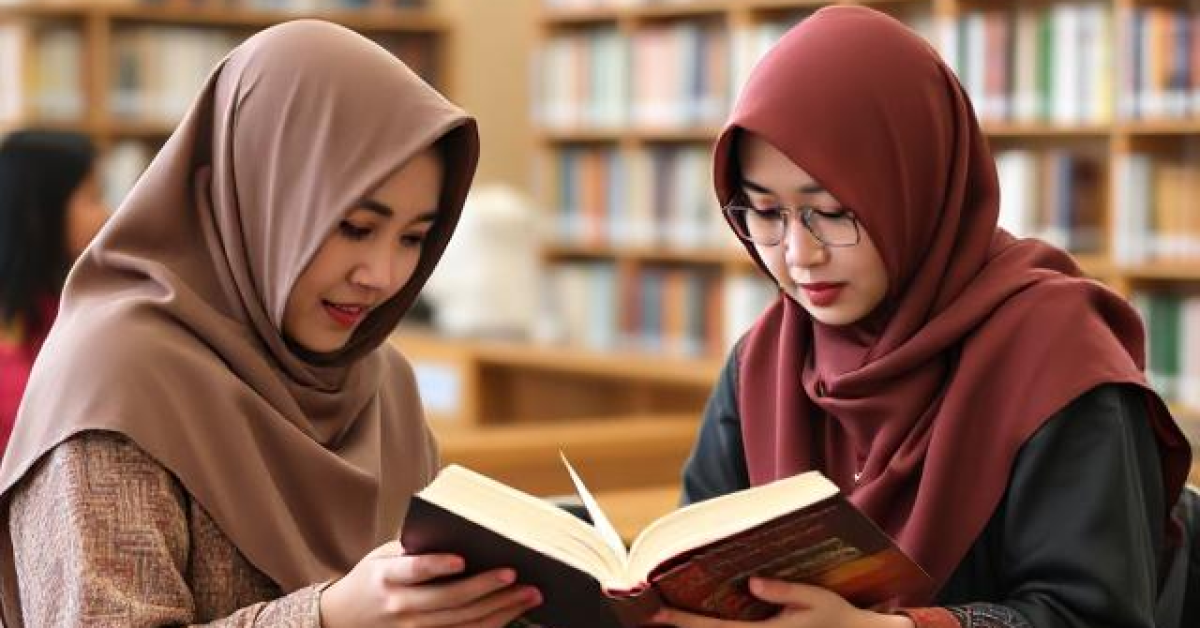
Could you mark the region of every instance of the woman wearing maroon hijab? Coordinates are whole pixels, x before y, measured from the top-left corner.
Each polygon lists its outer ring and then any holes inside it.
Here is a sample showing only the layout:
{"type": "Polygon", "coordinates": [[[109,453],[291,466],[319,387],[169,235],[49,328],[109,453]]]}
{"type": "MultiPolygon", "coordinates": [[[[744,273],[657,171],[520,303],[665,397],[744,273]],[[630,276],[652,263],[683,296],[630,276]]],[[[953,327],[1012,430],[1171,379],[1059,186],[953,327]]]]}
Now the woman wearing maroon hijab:
{"type": "MultiPolygon", "coordinates": [[[[1169,515],[1181,492],[1191,456],[1184,437],[1144,378],[1144,331],[1135,313],[1119,296],[1083,276],[1069,255],[1036,240],[1020,240],[997,228],[999,193],[994,164],[965,92],[929,44],[886,15],[857,6],[823,9],[790,31],[755,69],[715,149],[714,183],[728,221],[756,262],[779,285],[780,297],[736,345],[710,401],[696,447],[685,471],[685,501],[695,501],[813,469],[823,472],[930,573],[935,588],[897,601],[902,609],[889,614],[856,609],[828,590],[754,579],[752,591],[783,608],[768,626],[926,626],[1143,627],[1179,625],[1179,607],[1163,603],[1180,534],[1169,515]]],[[[683,627],[717,627],[724,623],[670,610],[656,619],[683,627]]]]}

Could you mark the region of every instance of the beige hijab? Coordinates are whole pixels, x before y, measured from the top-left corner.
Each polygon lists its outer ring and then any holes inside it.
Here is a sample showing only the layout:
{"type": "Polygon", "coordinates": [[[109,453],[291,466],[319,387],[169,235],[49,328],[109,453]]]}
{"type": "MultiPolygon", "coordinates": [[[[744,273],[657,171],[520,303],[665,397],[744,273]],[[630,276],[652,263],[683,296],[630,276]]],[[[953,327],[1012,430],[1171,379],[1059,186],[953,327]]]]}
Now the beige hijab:
{"type": "Polygon", "coordinates": [[[432,479],[437,454],[423,419],[411,369],[383,342],[415,298],[441,254],[456,223],[478,159],[476,124],[386,51],[350,30],[320,21],[301,20],[266,29],[240,45],[213,72],[188,114],[68,280],[61,312],[36,364],[0,474],[0,557],[5,622],[21,626],[7,515],[12,491],[50,449],[82,430],[121,432],[172,472],[253,564],[288,592],[348,570],[369,550],[396,535],[411,494],[432,479]],[[372,313],[338,354],[302,358],[290,350],[280,330],[286,300],[296,280],[342,215],[414,155],[436,143],[446,162],[440,214],[412,279],[398,295],[372,313]]]}

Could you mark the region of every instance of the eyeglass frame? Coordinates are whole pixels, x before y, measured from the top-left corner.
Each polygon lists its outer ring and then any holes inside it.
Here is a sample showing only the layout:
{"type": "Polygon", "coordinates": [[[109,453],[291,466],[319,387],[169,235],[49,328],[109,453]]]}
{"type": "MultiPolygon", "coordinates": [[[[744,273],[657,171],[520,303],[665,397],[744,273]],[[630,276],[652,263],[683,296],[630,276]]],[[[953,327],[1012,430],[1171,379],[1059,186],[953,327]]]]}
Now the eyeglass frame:
{"type": "MultiPolygon", "coordinates": [[[[722,212],[733,226],[733,230],[738,239],[762,246],[777,246],[785,240],[794,214],[798,214],[800,222],[807,232],[825,247],[842,248],[855,246],[861,242],[862,236],[858,218],[851,208],[839,207],[835,211],[843,212],[850,220],[855,232],[854,242],[848,243],[832,243],[828,242],[814,230],[810,223],[811,217],[814,213],[825,214],[830,212],[811,205],[801,205],[794,208],[782,205],[761,210],[749,204],[741,204],[734,200],[722,207],[722,212]],[[783,221],[783,228],[777,241],[769,243],[757,241],[747,235],[740,233],[737,226],[739,222],[736,213],[739,209],[748,212],[779,211],[783,221]]],[[[740,224],[745,225],[744,220],[740,224]]]]}

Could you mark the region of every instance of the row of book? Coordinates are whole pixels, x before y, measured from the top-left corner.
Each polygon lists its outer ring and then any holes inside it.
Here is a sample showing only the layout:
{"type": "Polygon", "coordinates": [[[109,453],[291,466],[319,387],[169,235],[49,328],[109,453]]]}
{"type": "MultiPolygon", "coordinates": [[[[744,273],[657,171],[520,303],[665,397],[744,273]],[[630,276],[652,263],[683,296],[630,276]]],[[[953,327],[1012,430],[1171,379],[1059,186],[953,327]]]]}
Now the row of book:
{"type": "Polygon", "coordinates": [[[1121,58],[1123,65],[1119,93],[1121,114],[1128,119],[1155,118],[1180,118],[1200,115],[1200,8],[1146,6],[1129,8],[1125,24],[1125,36],[1121,58]]]}
{"type": "Polygon", "coordinates": [[[112,35],[111,60],[112,87],[109,93],[109,107],[114,118],[170,123],[182,118],[203,83],[213,68],[241,39],[235,32],[183,27],[146,27],[120,29],[112,35]]]}
{"type": "MultiPolygon", "coordinates": [[[[582,30],[574,29],[553,35],[541,54],[535,107],[539,123],[549,128],[585,128],[700,126],[719,124],[752,66],[784,32],[808,13],[799,11],[763,23],[730,29],[708,19],[687,19],[643,27],[627,39],[613,25],[582,30]]],[[[1075,125],[1107,122],[1113,120],[1117,29],[1108,3],[1083,2],[970,10],[936,23],[930,12],[914,9],[900,17],[940,49],[974,99],[980,118],[986,121],[1035,122],[1075,125]]],[[[1121,84],[1131,96],[1121,106],[1126,118],[1167,115],[1165,104],[1179,99],[1163,96],[1168,90],[1162,67],[1170,67],[1169,49],[1161,42],[1177,40],[1200,50],[1200,45],[1182,25],[1173,27],[1171,38],[1160,32],[1171,15],[1191,25],[1190,16],[1151,8],[1133,10],[1121,21],[1131,32],[1120,51],[1127,61],[1121,84]]],[[[1189,73],[1177,68],[1170,73],[1176,83],[1189,73]]],[[[1176,106],[1172,110],[1186,116],[1188,110],[1176,106]]]]}
{"type": "MultiPolygon", "coordinates": [[[[1048,123],[1067,126],[1108,123],[1118,117],[1127,120],[1188,117],[1200,114],[1200,35],[1200,10],[1156,6],[1132,7],[1115,15],[1109,2],[1066,2],[968,10],[935,23],[929,12],[915,10],[902,17],[939,48],[973,98],[981,121],[992,122],[1048,123]]],[[[548,128],[702,126],[719,124],[753,64],[791,26],[807,14],[800,11],[768,22],[730,29],[705,17],[644,26],[627,39],[613,25],[555,34],[541,53],[537,99],[539,121],[548,128]]]]}
{"type": "MultiPolygon", "coordinates": [[[[177,26],[129,26],[114,29],[109,55],[110,84],[107,90],[107,103],[114,119],[165,124],[171,124],[180,119],[216,63],[251,31],[177,26]]],[[[41,121],[72,122],[84,119],[86,103],[83,76],[85,42],[81,29],[65,25],[51,25],[34,31],[15,24],[0,24],[0,75],[0,120],[19,119],[28,114],[41,121]]],[[[396,35],[376,36],[376,41],[407,63],[428,80],[437,81],[434,46],[423,35],[396,35]]]]}
{"type": "Polygon", "coordinates": [[[538,53],[535,80],[534,115],[540,125],[550,129],[636,127],[641,128],[710,127],[720,124],[729,110],[737,86],[743,81],[749,69],[793,22],[789,21],[768,22],[730,32],[722,22],[707,20],[683,20],[643,27],[628,38],[613,25],[553,34],[538,53]]]}
{"type": "Polygon", "coordinates": [[[964,11],[951,26],[943,29],[942,51],[972,98],[980,119],[986,121],[1045,122],[1063,125],[1102,123],[1113,119],[1113,48],[1116,42],[1111,11],[1107,3],[1088,2],[1022,5],[964,11]]]}
{"type": "MultiPolygon", "coordinates": [[[[711,155],[706,145],[651,145],[631,152],[609,146],[569,145],[554,153],[557,177],[556,214],[556,239],[573,244],[637,247],[664,245],[679,249],[737,246],[724,221],[711,188],[711,155]]],[[[1102,157],[1063,149],[1035,150],[1008,149],[995,153],[1001,188],[1000,226],[1021,237],[1038,237],[1076,253],[1100,253],[1104,247],[1104,174],[1102,157]]],[[[1184,202],[1148,203],[1141,211],[1156,233],[1188,234],[1178,213],[1197,218],[1200,212],[1191,211],[1184,202]]],[[[1125,229],[1125,237],[1136,232],[1125,229]]],[[[1200,187],[1193,196],[1200,198],[1200,187]]]]}
{"type": "Polygon", "coordinates": [[[641,247],[663,245],[681,249],[718,247],[733,244],[734,239],[724,221],[712,190],[710,172],[711,156],[707,147],[691,145],[656,145],[630,152],[614,147],[568,146],[556,152],[554,168],[557,174],[556,219],[557,240],[575,244],[641,247]]]}
{"type": "Polygon", "coordinates": [[[1200,9],[1162,6],[1133,6],[1119,11],[1115,19],[1109,3],[1085,2],[971,10],[960,15],[954,28],[947,29],[941,47],[974,100],[981,120],[990,121],[1047,122],[1066,125],[1105,123],[1119,117],[1127,120],[1193,117],[1200,113],[1200,9]]]}
{"type": "Polygon", "coordinates": [[[0,120],[19,119],[27,110],[48,121],[78,120],[83,117],[86,105],[83,84],[83,39],[78,29],[62,25],[48,25],[35,34],[15,22],[0,23],[0,61],[5,71],[0,74],[0,120]]]}
{"type": "Polygon", "coordinates": [[[1026,237],[1037,237],[1075,253],[1098,253],[1103,249],[1104,183],[1101,160],[1092,156],[1061,149],[1039,151],[1018,149],[998,150],[995,155],[1001,190],[1000,225],[1011,233],[1026,237]]]}
{"type": "Polygon", "coordinates": [[[1181,294],[1166,292],[1137,292],[1130,298],[1146,324],[1148,339],[1148,357],[1147,372],[1152,384],[1168,402],[1191,408],[1200,408],[1200,296],[1193,294],[1181,294]]]}
{"type": "Polygon", "coordinates": [[[1118,263],[1133,264],[1151,261],[1200,261],[1200,171],[1200,146],[1188,141],[1180,155],[1170,158],[1142,153],[1118,155],[1115,165],[1115,189],[1113,243],[1113,256],[1118,263]]]}
{"type": "Polygon", "coordinates": [[[551,339],[598,351],[631,350],[681,356],[720,356],[746,331],[778,293],[770,282],[754,274],[723,276],[715,269],[662,266],[647,266],[626,277],[609,261],[573,261],[555,264],[551,269],[546,302],[558,329],[551,339]]]}

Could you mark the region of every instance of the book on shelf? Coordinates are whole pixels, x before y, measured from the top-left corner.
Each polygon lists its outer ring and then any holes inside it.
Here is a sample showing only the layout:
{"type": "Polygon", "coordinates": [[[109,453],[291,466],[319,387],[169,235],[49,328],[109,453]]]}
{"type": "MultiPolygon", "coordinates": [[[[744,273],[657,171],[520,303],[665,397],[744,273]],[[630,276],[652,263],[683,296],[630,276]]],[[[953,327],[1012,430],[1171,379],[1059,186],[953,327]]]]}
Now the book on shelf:
{"type": "Polygon", "coordinates": [[[691,505],[665,515],[646,527],[628,548],[568,462],[567,468],[593,525],[545,501],[460,466],[449,465],[413,499],[401,533],[401,542],[409,553],[453,553],[465,558],[468,574],[501,567],[515,568],[520,582],[538,587],[545,602],[528,613],[523,624],[583,628],[640,625],[664,605],[720,618],[750,620],[768,618],[780,609],[749,594],[747,582],[752,575],[826,586],[862,608],[882,604],[902,594],[930,587],[930,577],[845,497],[833,483],[816,470],[691,505]]]}

